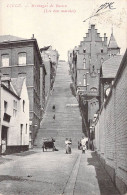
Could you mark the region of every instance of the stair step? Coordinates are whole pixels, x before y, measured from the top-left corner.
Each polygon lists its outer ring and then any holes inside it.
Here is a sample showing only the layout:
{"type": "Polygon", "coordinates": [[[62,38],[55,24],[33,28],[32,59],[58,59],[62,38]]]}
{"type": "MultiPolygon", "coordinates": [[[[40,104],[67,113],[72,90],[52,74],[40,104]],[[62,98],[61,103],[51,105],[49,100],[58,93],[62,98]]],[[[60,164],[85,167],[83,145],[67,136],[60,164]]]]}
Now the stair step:
{"type": "Polygon", "coordinates": [[[54,90],[50,96],[48,102],[45,114],[42,121],[41,122],[41,126],[38,132],[35,142],[36,147],[41,147],[42,145],[42,138],[47,137],[54,137],[56,140],[55,144],[57,148],[65,148],[65,140],[67,137],[72,139],[72,147],[77,147],[77,143],[81,138],[83,134],[82,131],[82,120],[77,100],[72,94],[71,87],[70,89],[71,82],[72,84],[71,78],[68,72],[69,68],[68,64],[64,62],[59,64],[57,70],[57,72],[54,85],[54,90]],[[56,110],[53,113],[52,107],[55,103],[56,110]],[[55,113],[55,120],[53,120],[53,117],[55,113]]]}

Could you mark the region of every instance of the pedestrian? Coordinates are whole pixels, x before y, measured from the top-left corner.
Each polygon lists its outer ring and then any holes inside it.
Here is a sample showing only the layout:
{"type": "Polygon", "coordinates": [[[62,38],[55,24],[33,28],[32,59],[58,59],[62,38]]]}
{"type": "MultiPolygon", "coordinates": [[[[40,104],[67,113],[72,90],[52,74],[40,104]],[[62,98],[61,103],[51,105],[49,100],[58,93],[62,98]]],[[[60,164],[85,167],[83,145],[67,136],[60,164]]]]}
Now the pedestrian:
{"type": "Polygon", "coordinates": [[[55,113],[55,105],[54,106],[53,104],[52,109],[55,113]]]}
{"type": "Polygon", "coordinates": [[[5,155],[6,149],[6,139],[2,139],[2,152],[1,150],[2,155],[5,155]]]}
{"type": "Polygon", "coordinates": [[[86,148],[88,151],[88,141],[86,141],[86,148]]]}
{"type": "Polygon", "coordinates": [[[85,153],[86,147],[86,142],[88,139],[87,138],[83,136],[81,141],[82,149],[82,153],[85,153]]]}
{"type": "Polygon", "coordinates": [[[72,143],[67,137],[65,141],[66,149],[66,154],[71,154],[71,145],[72,143]]]}
{"type": "Polygon", "coordinates": [[[78,150],[82,149],[81,148],[81,141],[82,140],[78,141],[78,150]]]}
{"type": "Polygon", "coordinates": [[[55,121],[55,115],[54,113],[53,118],[55,121]]]}

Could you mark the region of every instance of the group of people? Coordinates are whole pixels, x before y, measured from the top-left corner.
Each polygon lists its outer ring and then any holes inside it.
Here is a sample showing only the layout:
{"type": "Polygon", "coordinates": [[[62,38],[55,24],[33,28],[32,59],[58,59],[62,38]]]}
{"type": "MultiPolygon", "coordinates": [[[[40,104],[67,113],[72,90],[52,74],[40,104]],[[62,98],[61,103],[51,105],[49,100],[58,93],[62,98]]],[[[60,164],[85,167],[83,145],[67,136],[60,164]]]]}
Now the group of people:
{"type": "MultiPolygon", "coordinates": [[[[86,150],[88,150],[88,138],[84,136],[82,138],[78,143],[78,149],[81,149],[83,154],[84,153],[85,153],[86,150]]],[[[66,150],[66,154],[71,154],[71,148],[72,142],[71,138],[68,139],[67,137],[65,141],[66,150]]]]}
{"type": "MultiPolygon", "coordinates": [[[[82,149],[82,153],[85,153],[85,150],[88,149],[88,137],[87,139],[84,135],[82,138],[78,143],[78,149],[82,149]]],[[[66,154],[71,154],[71,148],[72,142],[71,138],[66,138],[65,142],[66,150],[66,154]]],[[[55,103],[52,107],[53,112],[55,112],[56,108],[55,103]]],[[[54,113],[53,118],[55,121],[55,115],[54,113]]]]}

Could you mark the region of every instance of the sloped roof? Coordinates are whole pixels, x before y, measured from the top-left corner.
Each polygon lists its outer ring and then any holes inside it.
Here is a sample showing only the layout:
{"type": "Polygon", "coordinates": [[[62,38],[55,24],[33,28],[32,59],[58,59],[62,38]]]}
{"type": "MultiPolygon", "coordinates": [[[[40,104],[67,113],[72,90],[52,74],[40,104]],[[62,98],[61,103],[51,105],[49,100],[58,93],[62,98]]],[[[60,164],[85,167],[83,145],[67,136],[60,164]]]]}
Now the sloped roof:
{"type": "Polygon", "coordinates": [[[50,47],[51,46],[45,46],[47,47],[40,48],[41,53],[43,51],[44,51],[48,50],[50,47]]]}
{"type": "Polygon", "coordinates": [[[22,89],[22,88],[25,77],[20,77],[16,78],[11,78],[11,82],[16,92],[20,97],[22,89]]]}
{"type": "Polygon", "coordinates": [[[117,43],[113,34],[114,33],[112,33],[110,38],[108,48],[111,49],[119,48],[118,44],[117,43]]]}
{"type": "Polygon", "coordinates": [[[26,39],[18,37],[11,35],[1,35],[0,38],[0,42],[5,42],[12,41],[25,40],[26,40],[26,39]]]}
{"type": "Polygon", "coordinates": [[[20,98],[13,86],[11,82],[11,78],[9,77],[4,76],[4,77],[1,78],[1,86],[8,91],[17,97],[20,98]]]}
{"type": "Polygon", "coordinates": [[[114,56],[107,60],[102,64],[102,72],[103,78],[115,78],[116,75],[121,62],[123,57],[122,55],[117,55],[115,56],[114,56]]]}

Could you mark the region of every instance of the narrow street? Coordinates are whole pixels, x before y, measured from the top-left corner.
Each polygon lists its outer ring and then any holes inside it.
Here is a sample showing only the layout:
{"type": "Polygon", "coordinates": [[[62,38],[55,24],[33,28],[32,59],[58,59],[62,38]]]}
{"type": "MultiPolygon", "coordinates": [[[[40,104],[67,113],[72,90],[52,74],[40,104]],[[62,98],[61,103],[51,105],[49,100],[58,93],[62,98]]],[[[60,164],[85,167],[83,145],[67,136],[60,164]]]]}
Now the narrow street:
{"type": "Polygon", "coordinates": [[[71,79],[69,73],[69,65],[65,62],[60,62],[57,69],[57,73],[55,81],[54,88],[51,95],[50,95],[46,111],[34,144],[36,146],[32,150],[18,154],[7,155],[0,157],[0,194],[3,195],[28,195],[63,195],[118,195],[119,193],[116,189],[108,175],[98,160],[94,151],[87,150],[85,154],[81,154],[81,150],[78,150],[77,145],[78,140],[82,137],[82,121],[77,101],[75,97],[73,96],[70,85],[71,85],[71,79]],[[42,137],[54,137],[56,141],[55,145],[58,151],[47,150],[47,152],[42,152],[42,137]],[[72,139],[72,154],[65,154],[65,141],[66,137],[72,139]],[[55,104],[55,112],[53,112],[52,107],[55,104]],[[55,114],[55,119],[53,119],[54,114],[55,114]]]}

